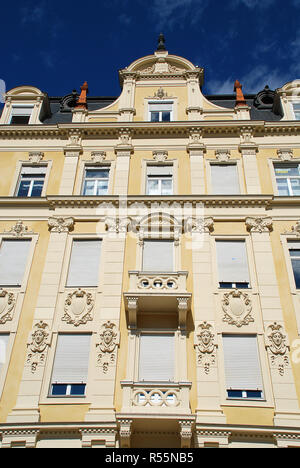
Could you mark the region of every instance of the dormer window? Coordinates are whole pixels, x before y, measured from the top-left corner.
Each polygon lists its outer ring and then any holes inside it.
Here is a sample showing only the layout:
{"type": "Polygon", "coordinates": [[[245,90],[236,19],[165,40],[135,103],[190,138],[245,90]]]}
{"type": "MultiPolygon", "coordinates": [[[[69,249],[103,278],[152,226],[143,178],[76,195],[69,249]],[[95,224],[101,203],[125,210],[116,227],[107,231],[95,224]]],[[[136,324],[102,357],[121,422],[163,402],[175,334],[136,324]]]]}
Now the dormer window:
{"type": "Polygon", "coordinates": [[[173,120],[173,102],[150,102],[149,105],[149,121],[154,122],[168,122],[173,120]]]}
{"type": "Polygon", "coordinates": [[[11,113],[10,124],[18,125],[22,125],[29,124],[33,109],[33,106],[13,106],[12,109],[11,113]]]}
{"type": "Polygon", "coordinates": [[[292,104],[293,111],[295,120],[300,120],[300,102],[296,102],[292,104]]]}

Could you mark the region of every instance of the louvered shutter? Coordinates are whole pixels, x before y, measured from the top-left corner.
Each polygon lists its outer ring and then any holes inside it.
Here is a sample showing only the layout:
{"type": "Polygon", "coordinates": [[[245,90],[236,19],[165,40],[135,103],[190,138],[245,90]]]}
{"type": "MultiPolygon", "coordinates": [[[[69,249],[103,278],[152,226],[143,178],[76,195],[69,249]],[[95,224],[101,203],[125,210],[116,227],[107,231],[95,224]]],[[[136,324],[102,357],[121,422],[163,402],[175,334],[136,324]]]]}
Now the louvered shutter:
{"type": "Polygon", "coordinates": [[[16,240],[10,239],[6,239],[2,241],[0,252],[0,286],[20,286],[22,283],[25,270],[27,262],[31,239],[16,240]]]}
{"type": "Polygon", "coordinates": [[[217,253],[218,266],[219,282],[227,282],[231,283],[242,282],[250,283],[249,276],[248,263],[247,259],[246,246],[244,241],[216,241],[217,253]]]}
{"type": "Polygon", "coordinates": [[[1,370],[6,361],[6,355],[7,345],[9,337],[9,334],[0,334],[0,372],[1,374],[1,370]]]}
{"type": "Polygon", "coordinates": [[[47,170],[47,166],[46,165],[32,166],[28,166],[24,165],[26,166],[22,166],[21,173],[21,175],[37,175],[35,174],[41,175],[45,175],[47,170]]]}
{"type": "Polygon", "coordinates": [[[166,102],[162,103],[149,103],[149,109],[150,113],[152,111],[172,111],[173,103],[171,102],[166,102]]]}
{"type": "Polygon", "coordinates": [[[144,381],[174,381],[174,361],[175,353],[174,334],[142,334],[140,337],[139,371],[139,380],[144,381]]]}
{"type": "Polygon", "coordinates": [[[260,364],[258,352],[256,336],[244,335],[223,335],[223,341],[225,365],[226,387],[227,389],[238,390],[263,390],[260,364]]]}
{"type": "Polygon", "coordinates": [[[211,166],[211,172],[212,190],[213,194],[232,194],[232,195],[240,193],[240,189],[238,177],[237,166],[236,164],[222,164],[218,165],[213,163],[211,166]]]}
{"type": "Polygon", "coordinates": [[[86,334],[60,334],[58,338],[55,358],[52,376],[52,384],[78,384],[87,382],[88,369],[90,345],[90,335],[86,334]]]}
{"type": "Polygon", "coordinates": [[[15,116],[26,116],[31,115],[33,108],[32,106],[13,106],[12,109],[12,115],[15,116]]]}
{"type": "Polygon", "coordinates": [[[148,165],[147,168],[147,175],[150,176],[172,176],[173,170],[173,166],[171,165],[148,165]]]}
{"type": "Polygon", "coordinates": [[[170,272],[174,270],[174,245],[173,241],[165,240],[144,240],[143,257],[143,271],[163,271],[170,272]]]}
{"type": "Polygon", "coordinates": [[[73,240],[71,255],[67,282],[67,286],[74,287],[96,287],[98,284],[101,245],[101,240],[73,240]]]}

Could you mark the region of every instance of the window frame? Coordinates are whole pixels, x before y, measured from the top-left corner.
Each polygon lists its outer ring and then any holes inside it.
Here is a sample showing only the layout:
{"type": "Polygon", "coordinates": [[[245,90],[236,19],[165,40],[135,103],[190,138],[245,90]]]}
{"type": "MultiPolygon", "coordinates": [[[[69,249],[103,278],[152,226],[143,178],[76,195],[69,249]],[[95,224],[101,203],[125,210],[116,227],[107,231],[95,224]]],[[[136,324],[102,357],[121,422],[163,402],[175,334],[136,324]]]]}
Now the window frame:
{"type": "Polygon", "coordinates": [[[6,379],[7,373],[11,359],[13,346],[16,334],[16,331],[1,330],[0,335],[8,335],[7,345],[6,348],[6,358],[5,362],[2,366],[0,373],[0,399],[3,392],[4,387],[6,379]]]}
{"type": "Polygon", "coordinates": [[[288,280],[290,288],[292,302],[294,307],[296,319],[297,324],[298,334],[300,334],[300,289],[297,289],[295,281],[293,268],[292,264],[288,245],[289,241],[294,242],[300,242],[300,238],[294,234],[280,234],[281,244],[283,248],[283,253],[287,270],[288,280]]]}
{"type": "MultiPolygon", "coordinates": [[[[21,180],[22,172],[23,167],[30,167],[34,168],[39,167],[46,167],[44,181],[42,191],[40,197],[23,197],[26,198],[38,198],[46,196],[49,180],[50,174],[52,167],[52,161],[47,160],[43,160],[38,163],[32,163],[27,160],[19,160],[17,163],[15,173],[12,182],[9,195],[13,197],[18,197],[17,192],[18,194],[19,185],[21,180]]],[[[23,198],[22,196],[18,198],[23,198]]]]}
{"type": "MultiPolygon", "coordinates": [[[[273,190],[274,195],[283,198],[284,196],[279,195],[276,178],[275,169],[275,164],[287,164],[291,163],[294,164],[294,163],[299,165],[300,167],[300,158],[296,158],[292,157],[290,158],[292,159],[285,161],[279,158],[269,158],[268,161],[269,168],[271,176],[271,179],[273,190]]],[[[290,197],[293,195],[285,195],[285,196],[286,197],[290,197]]]]}
{"type": "Polygon", "coordinates": [[[28,125],[33,123],[34,105],[32,104],[12,104],[9,115],[8,122],[9,125],[28,125]],[[24,116],[30,115],[29,116],[28,122],[22,124],[18,123],[12,123],[12,120],[14,116],[13,114],[13,110],[18,108],[26,108],[31,109],[31,112],[28,114],[24,114],[24,116]]]}
{"type": "Polygon", "coordinates": [[[293,115],[295,121],[300,121],[300,100],[294,100],[290,102],[291,106],[292,115],[293,115]],[[296,113],[298,112],[295,112],[295,110],[294,106],[297,105],[299,106],[299,118],[296,118],[296,113]]]}
{"type": "Polygon", "coordinates": [[[222,196],[236,196],[246,194],[246,189],[244,180],[243,175],[243,171],[242,160],[237,158],[231,158],[227,160],[229,161],[221,162],[216,158],[214,159],[205,159],[206,178],[207,182],[207,188],[208,194],[213,195],[217,197],[222,196]],[[232,165],[236,165],[237,174],[237,178],[240,192],[237,194],[216,194],[213,192],[213,188],[211,170],[211,165],[223,166],[232,165]]]}
{"type": "Polygon", "coordinates": [[[98,195],[101,196],[113,195],[113,186],[115,166],[115,160],[105,160],[100,163],[96,163],[91,160],[81,159],[80,161],[78,170],[75,182],[74,194],[80,196],[87,197],[90,195],[83,195],[83,191],[85,176],[85,170],[91,168],[109,170],[108,186],[107,195],[98,195]]]}
{"type": "Polygon", "coordinates": [[[167,159],[162,162],[158,162],[153,159],[142,159],[142,166],[141,170],[142,174],[141,179],[141,194],[151,197],[152,196],[164,196],[162,195],[147,195],[148,175],[148,167],[155,166],[172,166],[172,195],[163,195],[166,196],[172,196],[178,194],[178,159],[167,159]]]}
{"type": "Polygon", "coordinates": [[[276,195],[282,197],[291,197],[300,196],[300,195],[295,195],[291,192],[293,191],[290,180],[294,178],[299,180],[300,183],[300,161],[295,159],[291,159],[290,161],[277,161],[273,160],[273,168],[274,178],[276,186],[276,195]],[[298,165],[299,176],[283,176],[281,177],[276,175],[276,170],[275,166],[276,164],[288,167],[288,165],[295,164],[293,165],[298,165]],[[277,181],[278,178],[287,179],[287,186],[289,193],[288,195],[280,195],[279,192],[277,181]]]}
{"type": "MultiPolygon", "coordinates": [[[[83,175],[81,191],[81,195],[86,196],[99,196],[99,197],[108,195],[110,179],[110,166],[96,166],[88,165],[86,164],[83,170],[83,175]],[[98,195],[94,193],[92,194],[94,195],[88,195],[84,193],[84,190],[85,184],[87,180],[94,180],[95,182],[101,180],[107,180],[107,189],[105,194],[102,194],[98,195]],[[107,178],[90,178],[90,179],[86,177],[86,174],[88,170],[108,171],[108,173],[109,173],[107,178]]],[[[95,189],[97,188],[97,184],[95,184],[93,188],[93,192],[97,191],[95,189]]]]}
{"type": "Polygon", "coordinates": [[[173,99],[166,99],[164,100],[149,100],[148,103],[148,122],[155,124],[156,123],[163,123],[170,122],[174,121],[174,103],[173,99]],[[152,112],[150,108],[151,104],[156,105],[170,105],[171,109],[170,111],[168,110],[170,113],[170,120],[166,121],[162,120],[162,114],[163,110],[158,111],[159,115],[159,120],[157,121],[152,121],[151,118],[151,114],[152,112]]]}

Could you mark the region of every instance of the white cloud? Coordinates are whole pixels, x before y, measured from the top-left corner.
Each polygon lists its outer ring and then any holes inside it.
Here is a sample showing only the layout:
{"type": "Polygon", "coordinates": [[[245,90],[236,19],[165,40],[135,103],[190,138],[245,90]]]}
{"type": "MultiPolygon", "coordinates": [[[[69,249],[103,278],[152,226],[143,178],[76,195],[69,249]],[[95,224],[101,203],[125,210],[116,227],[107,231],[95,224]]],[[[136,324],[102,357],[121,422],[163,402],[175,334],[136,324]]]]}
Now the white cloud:
{"type": "Polygon", "coordinates": [[[155,18],[157,23],[157,29],[160,30],[164,28],[172,29],[176,26],[182,27],[186,27],[185,21],[188,20],[190,24],[194,24],[198,21],[209,2],[209,0],[154,0],[150,7],[150,11],[155,18]]]}
{"type": "Polygon", "coordinates": [[[30,23],[39,23],[45,15],[46,11],[46,10],[44,2],[39,3],[41,4],[36,5],[33,7],[28,6],[26,7],[22,7],[20,10],[21,17],[21,21],[23,24],[30,23]]]}

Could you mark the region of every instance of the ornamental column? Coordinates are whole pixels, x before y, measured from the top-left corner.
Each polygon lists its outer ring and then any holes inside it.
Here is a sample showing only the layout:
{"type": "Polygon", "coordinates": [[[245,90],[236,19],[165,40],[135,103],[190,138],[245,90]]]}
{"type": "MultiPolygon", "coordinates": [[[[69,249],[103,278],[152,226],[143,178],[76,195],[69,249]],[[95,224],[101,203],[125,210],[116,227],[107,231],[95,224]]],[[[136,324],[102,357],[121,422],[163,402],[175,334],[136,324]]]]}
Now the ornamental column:
{"type": "Polygon", "coordinates": [[[131,155],[133,152],[133,148],[131,144],[131,135],[129,129],[124,128],[120,130],[119,135],[119,142],[115,148],[116,159],[115,176],[114,195],[127,195],[128,191],[130,160],[131,155]]]}
{"type": "Polygon", "coordinates": [[[69,142],[64,148],[64,153],[65,157],[64,162],[64,166],[61,181],[59,192],[59,195],[73,195],[74,185],[76,177],[77,168],[79,157],[82,152],[81,139],[81,132],[75,129],[69,131],[69,142]]]}
{"type": "Polygon", "coordinates": [[[204,155],[206,151],[206,147],[203,143],[201,130],[193,127],[190,131],[189,145],[188,143],[187,147],[187,151],[190,157],[191,181],[191,189],[192,195],[206,194],[205,178],[204,165],[204,155]]]}

